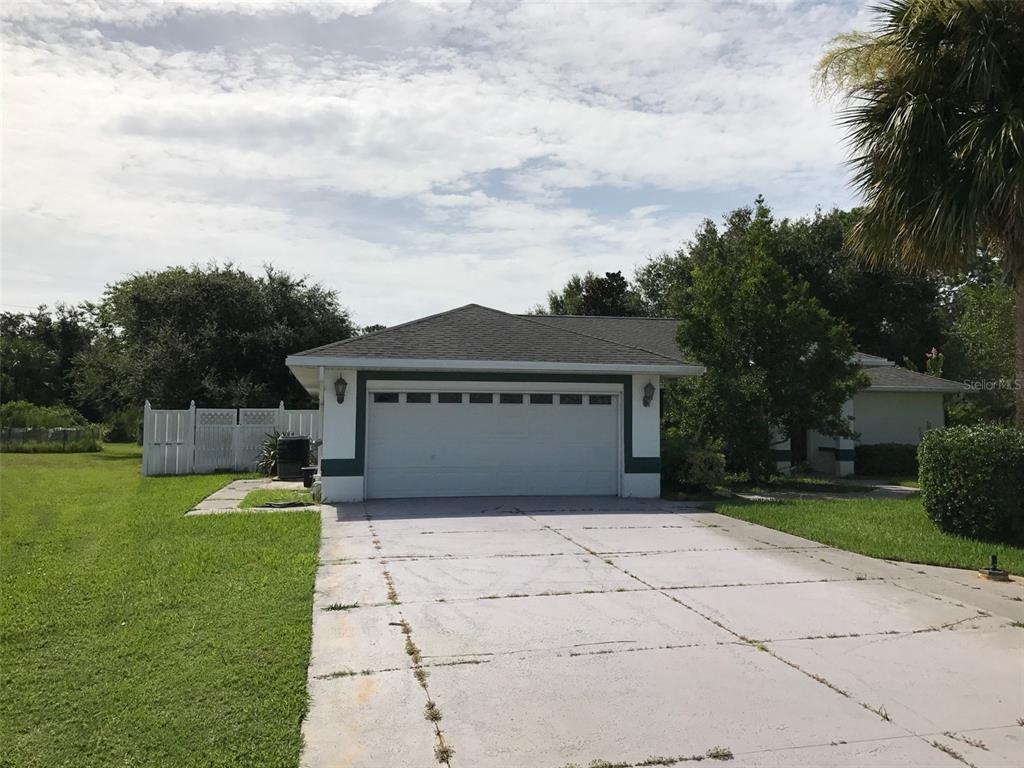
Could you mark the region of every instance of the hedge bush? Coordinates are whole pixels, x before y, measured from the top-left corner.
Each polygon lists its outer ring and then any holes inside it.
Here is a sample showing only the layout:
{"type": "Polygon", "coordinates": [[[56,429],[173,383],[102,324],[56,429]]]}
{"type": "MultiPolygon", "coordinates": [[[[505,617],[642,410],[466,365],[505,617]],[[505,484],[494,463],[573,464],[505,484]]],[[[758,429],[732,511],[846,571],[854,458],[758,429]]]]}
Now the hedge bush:
{"type": "Polygon", "coordinates": [[[43,406],[20,400],[6,402],[0,405],[0,425],[7,428],[41,428],[48,429],[64,427],[84,427],[88,425],[87,420],[75,409],[65,405],[43,406]]]}
{"type": "Polygon", "coordinates": [[[662,434],[662,484],[671,490],[700,490],[712,488],[722,484],[725,477],[725,457],[719,447],[714,445],[703,445],[690,439],[676,430],[670,429],[662,434]]]}
{"type": "Polygon", "coordinates": [[[972,538],[1009,543],[1024,543],[1024,430],[994,425],[955,427],[927,432],[919,447],[918,456],[924,510],[942,531],[972,538]]]}
{"type": "Polygon", "coordinates": [[[917,446],[912,444],[886,443],[869,445],[858,445],[855,449],[855,471],[857,475],[880,476],[918,476],[917,446]]]}

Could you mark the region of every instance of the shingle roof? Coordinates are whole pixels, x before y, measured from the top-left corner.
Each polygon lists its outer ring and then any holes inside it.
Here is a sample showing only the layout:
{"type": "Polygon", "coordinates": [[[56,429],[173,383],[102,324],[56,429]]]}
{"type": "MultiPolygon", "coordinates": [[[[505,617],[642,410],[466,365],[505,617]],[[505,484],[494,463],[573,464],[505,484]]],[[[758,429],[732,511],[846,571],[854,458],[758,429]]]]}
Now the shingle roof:
{"type": "Polygon", "coordinates": [[[322,357],[371,358],[545,362],[621,365],[678,365],[682,362],[678,352],[667,354],[642,344],[643,334],[634,333],[632,344],[621,329],[614,338],[580,329],[563,327],[542,317],[515,315],[473,304],[446,312],[298,353],[295,357],[310,356],[322,357]]]}
{"type": "Polygon", "coordinates": [[[865,372],[871,383],[871,388],[877,389],[881,388],[897,390],[944,393],[957,393],[966,391],[967,387],[961,383],[926,374],[916,372],[897,366],[886,366],[882,367],[865,367],[865,372]]]}
{"type": "MultiPolygon", "coordinates": [[[[546,315],[515,315],[474,304],[469,305],[298,353],[294,357],[394,358],[403,359],[535,362],[623,365],[686,365],[675,341],[678,320],[657,318],[546,315]]],[[[873,387],[895,390],[953,393],[967,390],[964,384],[894,366],[883,358],[862,354],[864,369],[873,387]]]]}
{"type": "Polygon", "coordinates": [[[525,316],[548,325],[629,345],[640,347],[680,362],[685,362],[675,339],[679,321],[670,318],[620,317],[565,315],[530,315],[525,316]]]}

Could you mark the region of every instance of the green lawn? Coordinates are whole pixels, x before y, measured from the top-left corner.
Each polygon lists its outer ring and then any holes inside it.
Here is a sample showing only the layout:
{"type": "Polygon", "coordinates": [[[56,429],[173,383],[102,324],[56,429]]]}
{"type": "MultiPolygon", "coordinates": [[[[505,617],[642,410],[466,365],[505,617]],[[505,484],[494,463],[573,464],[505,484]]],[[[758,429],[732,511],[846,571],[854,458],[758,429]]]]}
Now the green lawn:
{"type": "Polygon", "coordinates": [[[319,527],[316,513],[182,517],[193,504],[232,478],[226,475],[144,479],[139,476],[140,455],[137,447],[106,446],[102,453],[67,455],[0,455],[0,750],[4,766],[296,766],[301,745],[300,722],[305,710],[313,580],[316,567],[319,527]]]}
{"type": "Polygon", "coordinates": [[[899,500],[844,499],[839,500],[738,503],[713,503],[716,512],[784,531],[843,549],[880,558],[962,568],[987,567],[990,554],[997,553],[1001,567],[1014,574],[1024,575],[1024,548],[978,541],[942,533],[925,514],[918,497],[899,500]]]}
{"type": "Polygon", "coordinates": [[[240,503],[240,508],[246,509],[263,506],[272,502],[299,502],[309,505],[314,503],[309,492],[303,491],[271,489],[258,489],[248,493],[240,503]]]}

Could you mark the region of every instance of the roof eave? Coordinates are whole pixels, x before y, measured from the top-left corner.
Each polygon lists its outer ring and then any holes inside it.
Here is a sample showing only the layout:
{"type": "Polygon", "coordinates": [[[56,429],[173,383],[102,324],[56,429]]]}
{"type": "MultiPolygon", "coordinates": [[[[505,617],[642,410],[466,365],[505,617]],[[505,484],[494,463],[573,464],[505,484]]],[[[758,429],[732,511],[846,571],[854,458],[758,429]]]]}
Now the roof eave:
{"type": "Polygon", "coordinates": [[[957,394],[968,392],[969,388],[965,386],[944,386],[940,387],[932,386],[927,386],[871,385],[862,391],[881,392],[906,392],[921,393],[944,394],[957,394]]]}
{"type": "Polygon", "coordinates": [[[648,374],[672,378],[700,375],[705,371],[703,366],[688,363],[642,364],[621,363],[617,364],[533,361],[500,361],[403,358],[349,357],[328,355],[293,355],[286,358],[286,365],[294,371],[298,368],[335,368],[387,370],[462,371],[560,373],[648,374]]]}

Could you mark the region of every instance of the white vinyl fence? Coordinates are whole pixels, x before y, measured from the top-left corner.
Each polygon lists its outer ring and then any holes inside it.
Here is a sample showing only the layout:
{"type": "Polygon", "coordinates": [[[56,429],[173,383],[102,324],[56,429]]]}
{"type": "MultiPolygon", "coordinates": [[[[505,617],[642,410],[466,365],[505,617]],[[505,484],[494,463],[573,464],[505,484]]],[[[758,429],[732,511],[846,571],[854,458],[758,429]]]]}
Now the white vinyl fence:
{"type": "Polygon", "coordinates": [[[320,414],[318,410],[285,410],[283,402],[276,408],[196,408],[193,401],[188,409],[172,410],[155,410],[147,400],[144,411],[142,475],[147,476],[203,473],[221,470],[254,471],[260,449],[267,436],[275,431],[284,434],[308,436],[314,441],[322,439],[320,414]]]}

